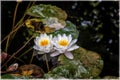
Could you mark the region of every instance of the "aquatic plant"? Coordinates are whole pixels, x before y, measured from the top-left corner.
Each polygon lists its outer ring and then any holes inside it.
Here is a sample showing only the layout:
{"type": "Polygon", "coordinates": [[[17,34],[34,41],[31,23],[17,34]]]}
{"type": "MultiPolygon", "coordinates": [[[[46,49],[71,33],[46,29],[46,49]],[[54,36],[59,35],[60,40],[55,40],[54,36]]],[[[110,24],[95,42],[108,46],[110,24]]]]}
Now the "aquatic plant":
{"type": "MultiPolygon", "coordinates": [[[[57,6],[48,5],[44,4],[39,4],[41,5],[37,5],[30,7],[29,5],[28,7],[25,14],[18,24],[16,25],[7,37],[6,50],[7,53],[8,44],[10,40],[10,39],[14,38],[15,34],[12,36],[13,33],[18,31],[20,28],[24,28],[25,31],[23,32],[26,39],[24,40],[27,40],[23,46],[14,53],[11,56],[2,66],[2,68],[16,55],[24,48],[28,45],[29,45],[26,51],[20,55],[17,59],[21,61],[21,62],[25,62],[20,59],[18,59],[31,51],[32,52],[31,57],[29,63],[29,65],[22,65],[19,67],[17,66],[18,69],[14,71],[11,72],[8,66],[8,72],[5,71],[5,73],[9,73],[13,75],[8,75],[16,78],[37,78],[35,77],[42,78],[67,78],[75,78],[73,79],[82,78],[92,78],[99,77],[99,75],[103,67],[103,61],[98,53],[88,51],[77,45],[77,39],[79,35],[79,33],[76,27],[72,22],[68,20],[66,22],[67,17],[67,13],[63,10],[62,9],[57,7],[57,6]],[[40,57],[40,58],[44,58],[46,63],[45,67],[47,67],[47,71],[45,75],[44,72],[40,65],[38,63],[37,65],[31,64],[33,62],[33,58],[37,58],[33,55],[36,55],[40,57]],[[51,66],[55,68],[50,68],[49,58],[50,59],[52,59],[53,63],[56,62],[58,62],[58,64],[51,66]],[[24,20],[23,20],[26,14],[27,15],[32,16],[32,18],[28,18],[24,20]],[[46,57],[41,57],[44,55],[46,57]],[[33,44],[30,43],[33,42],[33,44]]],[[[13,70],[14,68],[14,66],[16,65],[12,65],[13,70]]],[[[41,60],[39,59],[39,61],[43,61],[41,60]]],[[[4,41],[6,38],[3,40],[4,41]]]]}
{"type": "Polygon", "coordinates": [[[52,39],[52,35],[48,36],[47,34],[40,34],[40,36],[38,37],[36,37],[35,41],[34,39],[35,45],[33,48],[41,52],[43,52],[43,54],[46,53],[52,52],[51,51],[53,48],[52,39]]]}
{"type": "Polygon", "coordinates": [[[54,48],[56,51],[50,55],[53,57],[58,55],[64,53],[65,56],[70,59],[73,59],[73,56],[71,52],[70,51],[74,50],[80,47],[76,45],[75,44],[77,40],[77,39],[72,40],[72,38],[71,34],[67,36],[66,35],[66,34],[61,35],[59,34],[58,33],[57,37],[56,37],[52,40],[54,41],[53,44],[55,47],[54,48]]]}

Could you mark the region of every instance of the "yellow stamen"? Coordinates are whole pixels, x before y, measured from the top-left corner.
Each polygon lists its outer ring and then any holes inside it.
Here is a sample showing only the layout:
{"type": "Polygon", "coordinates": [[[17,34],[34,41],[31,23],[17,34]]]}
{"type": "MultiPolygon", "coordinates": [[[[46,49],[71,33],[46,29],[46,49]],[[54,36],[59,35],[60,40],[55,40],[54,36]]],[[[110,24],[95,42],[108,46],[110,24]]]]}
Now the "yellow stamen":
{"type": "Polygon", "coordinates": [[[41,45],[39,46],[47,46],[49,44],[49,40],[47,39],[42,39],[44,40],[40,40],[39,44],[41,45]]]}
{"type": "Polygon", "coordinates": [[[68,44],[68,40],[63,39],[59,41],[59,43],[58,41],[59,45],[63,46],[67,46],[68,44]]]}

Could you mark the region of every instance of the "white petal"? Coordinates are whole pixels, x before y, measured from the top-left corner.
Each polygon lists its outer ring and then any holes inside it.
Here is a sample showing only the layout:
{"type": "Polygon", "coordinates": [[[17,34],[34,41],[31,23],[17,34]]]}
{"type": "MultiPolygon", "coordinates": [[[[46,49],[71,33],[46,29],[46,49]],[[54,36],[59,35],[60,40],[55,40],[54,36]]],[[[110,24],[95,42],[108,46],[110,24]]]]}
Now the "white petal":
{"type": "Polygon", "coordinates": [[[69,43],[71,42],[72,38],[71,33],[68,37],[69,43]]]}
{"type": "Polygon", "coordinates": [[[41,38],[37,36],[35,40],[36,40],[36,41],[40,39],[41,38]]]}
{"type": "Polygon", "coordinates": [[[72,59],[73,59],[73,54],[71,52],[67,52],[65,53],[64,53],[67,58],[72,59]]]}
{"type": "Polygon", "coordinates": [[[44,35],[45,34],[40,34],[40,37],[43,37],[44,35]]]}
{"type": "Polygon", "coordinates": [[[68,36],[65,35],[67,34],[63,34],[63,36],[62,37],[67,40],[68,40],[68,36]]]}
{"type": "Polygon", "coordinates": [[[49,36],[50,40],[52,39],[52,35],[49,36]]]}
{"type": "Polygon", "coordinates": [[[58,53],[64,53],[66,51],[67,47],[63,47],[57,46],[53,48],[58,51],[60,52],[58,53]]]}
{"type": "Polygon", "coordinates": [[[37,46],[33,46],[34,49],[38,50],[41,49],[37,46]]]}
{"type": "Polygon", "coordinates": [[[53,46],[47,46],[49,47],[44,47],[43,50],[44,52],[49,53],[52,47],[53,46]]]}
{"type": "Polygon", "coordinates": [[[46,52],[40,51],[38,52],[36,53],[38,54],[44,54],[46,52]]]}
{"type": "Polygon", "coordinates": [[[63,37],[66,37],[66,34],[63,34],[63,37]]]}
{"type": "Polygon", "coordinates": [[[76,49],[80,47],[76,45],[73,46],[67,49],[67,51],[71,51],[76,49]]]}
{"type": "Polygon", "coordinates": [[[39,46],[39,40],[34,40],[35,45],[39,46]]]}
{"type": "Polygon", "coordinates": [[[77,39],[73,39],[75,40],[72,40],[68,47],[69,48],[77,42],[77,39]]]}
{"type": "Polygon", "coordinates": [[[56,51],[49,56],[53,57],[56,56],[60,54],[58,51],[56,51]]]}

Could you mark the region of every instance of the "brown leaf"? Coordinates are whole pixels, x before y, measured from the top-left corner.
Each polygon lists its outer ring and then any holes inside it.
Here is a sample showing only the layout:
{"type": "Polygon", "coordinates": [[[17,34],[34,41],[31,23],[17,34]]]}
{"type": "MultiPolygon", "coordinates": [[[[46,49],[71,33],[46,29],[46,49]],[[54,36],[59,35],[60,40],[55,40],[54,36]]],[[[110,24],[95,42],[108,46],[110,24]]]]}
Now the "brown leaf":
{"type": "Polygon", "coordinates": [[[13,74],[20,74],[24,76],[33,76],[38,78],[42,78],[44,74],[44,71],[42,70],[43,69],[38,66],[33,64],[28,64],[30,65],[26,65],[20,66],[16,72],[16,73],[13,74]]]}
{"type": "Polygon", "coordinates": [[[30,71],[22,71],[22,75],[26,76],[30,76],[33,72],[33,70],[28,70],[30,71]]]}

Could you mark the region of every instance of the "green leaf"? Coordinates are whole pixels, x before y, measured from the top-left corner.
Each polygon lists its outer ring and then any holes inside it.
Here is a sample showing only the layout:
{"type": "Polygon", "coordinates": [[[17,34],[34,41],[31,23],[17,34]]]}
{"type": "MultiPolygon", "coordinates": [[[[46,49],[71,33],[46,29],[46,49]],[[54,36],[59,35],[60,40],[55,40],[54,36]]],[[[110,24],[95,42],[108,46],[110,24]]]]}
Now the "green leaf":
{"type": "Polygon", "coordinates": [[[57,17],[58,19],[65,20],[67,17],[67,13],[63,10],[62,9],[55,6],[42,4],[38,4],[40,5],[36,5],[29,8],[26,12],[26,14],[30,15],[30,16],[42,18],[53,17],[57,17]]]}
{"type": "Polygon", "coordinates": [[[74,55],[74,59],[71,60],[65,57],[64,55],[60,55],[58,59],[59,62],[60,60],[61,65],[53,69],[53,70],[44,76],[47,78],[51,78],[49,77],[58,78],[62,78],[60,77],[68,78],[72,78],[76,79],[81,78],[79,79],[84,78],[94,78],[99,77],[100,72],[101,73],[103,66],[103,61],[98,53],[84,49],[85,48],[79,48],[79,49],[72,51],[73,55],[74,55]]]}
{"type": "Polygon", "coordinates": [[[21,76],[23,75],[19,76],[16,76],[12,74],[5,74],[0,76],[2,77],[0,78],[5,79],[32,79],[32,77],[30,76],[21,76]]]}
{"type": "Polygon", "coordinates": [[[2,77],[0,78],[5,79],[14,79],[14,77],[10,74],[5,74],[0,76],[2,77]]]}
{"type": "Polygon", "coordinates": [[[55,35],[62,34],[67,34],[67,35],[71,34],[72,35],[74,39],[78,38],[79,33],[77,29],[76,28],[76,27],[72,22],[68,21],[66,21],[66,27],[57,31],[56,31],[53,33],[51,33],[55,35]]]}

